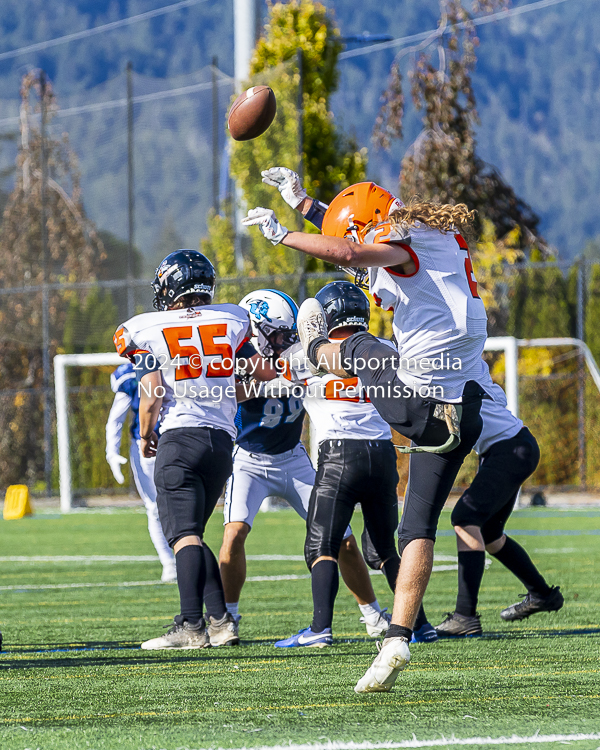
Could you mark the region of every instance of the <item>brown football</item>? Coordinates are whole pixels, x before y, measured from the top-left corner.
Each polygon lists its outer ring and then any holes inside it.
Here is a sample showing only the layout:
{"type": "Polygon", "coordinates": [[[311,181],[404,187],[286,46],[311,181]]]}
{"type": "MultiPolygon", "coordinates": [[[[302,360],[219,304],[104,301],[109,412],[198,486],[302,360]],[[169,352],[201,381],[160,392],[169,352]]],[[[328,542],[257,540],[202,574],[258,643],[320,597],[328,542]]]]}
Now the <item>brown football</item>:
{"type": "Polygon", "coordinates": [[[232,137],[237,141],[244,141],[256,138],[264,133],[272,123],[276,113],[276,98],[271,88],[265,85],[258,85],[250,88],[237,97],[230,109],[228,116],[228,128],[232,137]]]}

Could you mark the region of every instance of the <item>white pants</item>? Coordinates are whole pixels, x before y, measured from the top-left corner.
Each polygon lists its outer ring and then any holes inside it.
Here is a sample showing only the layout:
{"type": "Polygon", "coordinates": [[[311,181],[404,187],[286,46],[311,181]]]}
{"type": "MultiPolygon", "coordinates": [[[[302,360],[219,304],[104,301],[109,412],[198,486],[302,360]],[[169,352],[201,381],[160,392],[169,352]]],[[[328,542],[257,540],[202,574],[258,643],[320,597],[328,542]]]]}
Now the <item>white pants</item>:
{"type": "Polygon", "coordinates": [[[141,454],[140,441],[131,439],[130,444],[130,461],[135,483],[138,493],[144,504],[147,513],[149,534],[162,565],[170,564],[174,558],[173,553],[164,536],[158,514],[156,499],[156,490],[154,482],[154,472],[155,458],[146,458],[141,454]]]}
{"type": "MultiPolygon", "coordinates": [[[[235,447],[233,455],[233,472],[227,484],[224,508],[224,525],[234,522],[243,522],[251,527],[265,497],[274,496],[285,499],[294,510],[306,521],[310,497],[314,484],[316,473],[304,446],[300,444],[291,450],[277,455],[250,453],[239,446],[235,447]]],[[[350,536],[352,532],[349,525],[344,538],[350,536]]]]}

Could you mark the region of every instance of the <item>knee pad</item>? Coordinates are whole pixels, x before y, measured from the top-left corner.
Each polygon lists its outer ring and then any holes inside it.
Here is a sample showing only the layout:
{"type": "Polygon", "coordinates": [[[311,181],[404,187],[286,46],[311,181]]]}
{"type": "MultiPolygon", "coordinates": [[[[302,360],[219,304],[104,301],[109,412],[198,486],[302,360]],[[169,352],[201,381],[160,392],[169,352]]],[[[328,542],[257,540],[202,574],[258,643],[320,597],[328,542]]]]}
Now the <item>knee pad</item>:
{"type": "Polygon", "coordinates": [[[418,539],[429,539],[435,543],[435,536],[431,536],[424,534],[421,534],[410,537],[406,536],[399,536],[398,541],[398,551],[401,558],[408,544],[418,539]]]}
{"type": "Polygon", "coordinates": [[[304,553],[305,561],[310,572],[315,561],[321,556],[331,557],[338,561],[339,555],[339,548],[336,552],[332,549],[331,545],[322,540],[311,538],[310,531],[307,536],[304,548],[304,553]]]}
{"type": "Polygon", "coordinates": [[[471,526],[469,525],[479,526],[481,522],[479,515],[474,512],[463,499],[464,495],[458,501],[452,511],[451,516],[451,523],[453,527],[459,526],[460,527],[471,526]]]}

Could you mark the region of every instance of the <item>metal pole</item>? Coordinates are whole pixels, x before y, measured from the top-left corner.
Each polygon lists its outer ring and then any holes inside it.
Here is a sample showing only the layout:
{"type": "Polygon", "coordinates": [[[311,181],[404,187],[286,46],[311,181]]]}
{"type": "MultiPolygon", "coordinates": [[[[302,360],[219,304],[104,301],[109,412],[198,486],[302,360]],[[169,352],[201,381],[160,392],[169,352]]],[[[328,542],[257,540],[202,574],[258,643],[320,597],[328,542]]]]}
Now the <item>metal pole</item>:
{"type": "Polygon", "coordinates": [[[47,141],[47,81],[45,71],[40,72],[41,124],[41,152],[40,156],[41,176],[40,199],[41,244],[42,248],[43,279],[42,302],[42,357],[43,379],[43,409],[44,441],[44,471],[46,491],[51,496],[52,468],[52,427],[50,393],[50,351],[49,310],[49,256],[47,232],[47,183],[48,177],[46,139],[47,141]]]}
{"type": "MultiPolygon", "coordinates": [[[[579,483],[582,491],[586,490],[587,477],[586,438],[585,411],[585,384],[586,378],[584,354],[581,352],[578,357],[578,390],[577,394],[578,416],[578,441],[579,463],[579,483]]],[[[584,305],[585,283],[585,258],[580,258],[578,263],[577,280],[576,338],[584,341],[584,305]]]]}
{"type": "Polygon", "coordinates": [[[219,178],[220,174],[219,153],[219,114],[218,110],[219,104],[217,79],[218,59],[215,55],[212,61],[212,164],[213,198],[213,207],[216,214],[219,214],[219,178]]]}
{"type": "MultiPolygon", "coordinates": [[[[301,179],[303,178],[303,52],[301,48],[297,48],[297,55],[298,80],[297,103],[298,141],[298,173],[301,179]]],[[[298,292],[299,303],[301,303],[307,298],[306,279],[306,269],[307,259],[303,254],[298,292]]],[[[298,229],[302,231],[304,220],[302,216],[298,213],[298,229]]]]}
{"type": "Polygon", "coordinates": [[[134,276],[133,252],[134,246],[134,232],[135,228],[134,219],[135,202],[134,195],[134,163],[133,158],[134,137],[133,130],[134,126],[133,107],[133,94],[132,63],[128,61],[126,69],[127,91],[127,131],[128,153],[128,244],[127,267],[127,308],[128,316],[131,317],[135,314],[135,304],[134,289],[132,283],[134,276]]]}

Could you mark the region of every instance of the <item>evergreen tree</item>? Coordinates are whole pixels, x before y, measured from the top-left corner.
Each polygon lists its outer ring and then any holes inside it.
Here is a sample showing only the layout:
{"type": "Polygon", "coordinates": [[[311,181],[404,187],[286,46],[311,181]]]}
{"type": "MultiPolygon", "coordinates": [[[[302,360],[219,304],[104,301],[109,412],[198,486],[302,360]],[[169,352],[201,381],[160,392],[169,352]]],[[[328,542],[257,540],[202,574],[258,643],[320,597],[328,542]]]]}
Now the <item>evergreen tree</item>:
{"type": "MultiPolygon", "coordinates": [[[[366,152],[358,150],[354,142],[342,136],[336,131],[328,102],[337,85],[336,61],[341,48],[339,32],[324,6],[311,0],[292,0],[287,3],[276,3],[271,6],[263,37],[259,40],[252,60],[250,85],[269,83],[278,99],[276,120],[262,137],[246,142],[232,142],[230,170],[242,190],[245,207],[274,206],[281,223],[289,227],[298,227],[301,222],[299,216],[281,201],[274,190],[261,182],[260,171],[272,166],[287,166],[303,174],[303,180],[309,194],[329,202],[341,188],[365,178],[366,152]],[[298,102],[302,102],[302,118],[298,116],[298,102]]],[[[245,257],[246,272],[249,276],[267,274],[300,274],[302,270],[317,270],[325,267],[322,262],[310,259],[304,267],[298,253],[280,245],[274,247],[258,233],[251,233],[247,238],[245,257]]],[[[209,221],[208,236],[201,247],[216,262],[219,277],[233,272],[233,232],[230,218],[213,216],[209,221]],[[220,249],[227,248],[227,261],[220,249]]],[[[299,285],[296,281],[285,288],[292,294],[297,294],[299,285]]]]}

